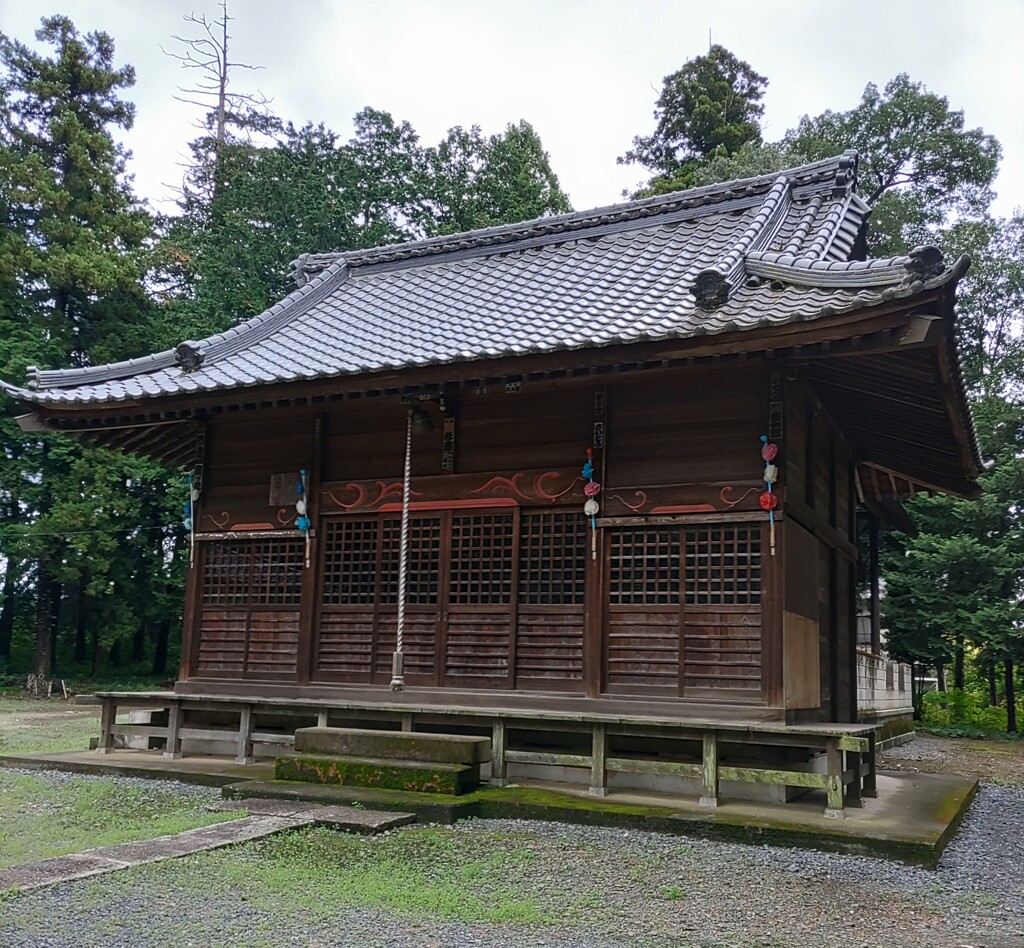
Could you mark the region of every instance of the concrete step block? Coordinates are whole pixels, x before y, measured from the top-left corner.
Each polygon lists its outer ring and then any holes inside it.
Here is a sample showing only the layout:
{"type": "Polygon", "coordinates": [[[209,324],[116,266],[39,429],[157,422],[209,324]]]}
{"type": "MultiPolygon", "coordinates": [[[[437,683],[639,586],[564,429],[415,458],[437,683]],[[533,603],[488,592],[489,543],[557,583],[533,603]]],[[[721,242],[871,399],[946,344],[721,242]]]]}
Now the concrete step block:
{"type": "Polygon", "coordinates": [[[489,737],[482,737],[349,728],[309,727],[296,729],[294,747],[297,753],[303,753],[366,757],[379,759],[458,764],[478,764],[491,760],[491,742],[489,737]]]}
{"type": "Polygon", "coordinates": [[[476,789],[480,783],[479,764],[456,764],[444,762],[407,761],[353,756],[309,756],[298,753],[291,755],[278,757],[275,766],[275,779],[319,784],[340,785],[451,795],[457,795],[476,789]]]}

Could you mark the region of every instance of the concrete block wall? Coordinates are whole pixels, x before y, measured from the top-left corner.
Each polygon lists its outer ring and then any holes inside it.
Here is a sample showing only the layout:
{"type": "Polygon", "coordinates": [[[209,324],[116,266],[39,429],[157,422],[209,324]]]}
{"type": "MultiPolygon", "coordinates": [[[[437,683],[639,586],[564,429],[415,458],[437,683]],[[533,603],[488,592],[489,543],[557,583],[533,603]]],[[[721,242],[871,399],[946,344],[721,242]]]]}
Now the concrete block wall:
{"type": "Polygon", "coordinates": [[[910,712],[912,708],[911,677],[910,665],[896,662],[884,655],[875,655],[868,651],[858,650],[857,661],[858,708],[864,711],[880,712],[905,711],[910,712]]]}

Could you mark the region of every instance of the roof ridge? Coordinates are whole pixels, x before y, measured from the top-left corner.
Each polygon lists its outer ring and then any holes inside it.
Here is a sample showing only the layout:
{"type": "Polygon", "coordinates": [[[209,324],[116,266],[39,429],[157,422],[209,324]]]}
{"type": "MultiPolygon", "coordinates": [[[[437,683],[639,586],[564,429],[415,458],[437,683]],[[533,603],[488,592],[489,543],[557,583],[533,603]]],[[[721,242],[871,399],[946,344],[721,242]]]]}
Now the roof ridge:
{"type": "Polygon", "coordinates": [[[186,341],[171,349],[144,357],[103,365],[71,369],[41,370],[34,367],[28,367],[29,389],[44,390],[111,381],[134,376],[143,372],[154,372],[180,365],[184,373],[202,366],[207,358],[216,359],[227,357],[271,335],[288,322],[299,303],[312,304],[344,282],[348,275],[347,267],[341,263],[335,264],[263,312],[224,331],[196,342],[186,341]]]}
{"type": "Polygon", "coordinates": [[[435,256],[471,247],[490,246],[499,247],[526,238],[548,234],[569,233],[620,221],[659,216],[682,208],[711,207],[717,204],[771,190],[781,175],[788,178],[793,189],[817,185],[834,197],[851,193],[856,183],[857,153],[852,149],[841,154],[782,171],[708,185],[622,203],[452,234],[358,250],[303,254],[291,263],[291,273],[298,284],[302,286],[309,276],[342,259],[353,269],[395,260],[435,256]]]}
{"type": "Polygon", "coordinates": [[[778,176],[757,214],[741,235],[728,246],[713,264],[697,273],[692,283],[692,292],[701,308],[707,309],[716,308],[727,301],[732,290],[742,281],[746,256],[751,250],[757,250],[770,243],[778,233],[787,216],[792,203],[792,191],[790,179],[783,174],[778,176]]]}

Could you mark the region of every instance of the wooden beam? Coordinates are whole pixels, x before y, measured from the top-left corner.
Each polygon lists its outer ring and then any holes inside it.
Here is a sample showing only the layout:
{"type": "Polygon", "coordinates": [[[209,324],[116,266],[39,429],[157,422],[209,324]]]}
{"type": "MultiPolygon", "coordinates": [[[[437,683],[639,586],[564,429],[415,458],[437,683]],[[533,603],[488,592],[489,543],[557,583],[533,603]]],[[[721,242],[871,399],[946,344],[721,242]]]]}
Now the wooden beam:
{"type": "Polygon", "coordinates": [[[716,732],[704,732],[702,739],[702,766],[701,770],[703,783],[702,795],[699,800],[699,805],[709,807],[717,807],[719,803],[719,781],[721,777],[721,770],[719,766],[717,736],[716,732]]]}
{"type": "Polygon", "coordinates": [[[605,796],[607,792],[607,741],[606,726],[602,723],[594,725],[592,731],[591,782],[589,789],[590,794],[596,796],[605,796]]]}
{"type": "Polygon", "coordinates": [[[182,746],[180,732],[182,717],[181,701],[171,701],[168,711],[168,723],[166,731],[166,742],[163,756],[167,759],[179,759],[182,755],[182,746]]]}

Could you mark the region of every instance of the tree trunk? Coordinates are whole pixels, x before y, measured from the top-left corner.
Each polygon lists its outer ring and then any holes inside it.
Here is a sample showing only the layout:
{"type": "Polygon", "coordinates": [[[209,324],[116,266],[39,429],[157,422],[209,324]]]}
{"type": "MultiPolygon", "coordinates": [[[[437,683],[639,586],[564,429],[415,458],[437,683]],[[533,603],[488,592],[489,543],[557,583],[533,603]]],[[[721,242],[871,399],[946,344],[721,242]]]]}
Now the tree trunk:
{"type": "Polygon", "coordinates": [[[50,657],[52,614],[52,582],[42,569],[42,563],[37,573],[36,592],[36,611],[35,640],[31,671],[37,677],[46,678],[50,668],[50,657]]]}
{"type": "Polygon", "coordinates": [[[993,659],[985,663],[985,671],[988,678],[988,706],[993,709],[999,702],[999,689],[996,683],[996,661],[993,659]]]}
{"type": "Polygon", "coordinates": [[[1016,706],[1016,698],[1014,676],[1014,664],[1012,660],[1007,659],[1004,666],[1005,674],[1005,683],[1008,721],[1007,730],[1011,733],[1017,733],[1016,706]]]}
{"type": "Polygon", "coordinates": [[[84,592],[84,584],[79,582],[77,590],[74,650],[73,656],[75,664],[84,665],[88,659],[88,649],[86,621],[87,612],[86,605],[86,598],[84,592]]]}
{"type": "Polygon", "coordinates": [[[959,640],[956,647],[954,658],[954,687],[959,690],[963,691],[965,684],[965,658],[963,642],[959,640]]]}
{"type": "Polygon", "coordinates": [[[58,674],[58,637],[60,624],[63,588],[62,584],[54,582],[52,585],[50,598],[51,608],[49,677],[56,678],[58,674]]]}
{"type": "Polygon", "coordinates": [[[946,683],[945,666],[941,664],[936,664],[937,680],[937,686],[939,692],[947,692],[946,683]]]}
{"type": "Polygon", "coordinates": [[[147,624],[139,619],[134,633],[132,639],[132,647],[131,658],[133,663],[138,664],[142,663],[145,659],[147,632],[147,624]]]}
{"type": "Polygon", "coordinates": [[[170,621],[162,620],[158,623],[152,670],[154,675],[161,676],[166,675],[170,627],[170,621]]]}
{"type": "Polygon", "coordinates": [[[91,636],[91,669],[90,674],[92,678],[96,677],[98,670],[99,655],[98,630],[98,626],[94,623],[91,636]]]}
{"type": "Polygon", "coordinates": [[[9,668],[11,659],[11,650],[13,635],[13,630],[17,607],[15,576],[15,566],[9,557],[6,561],[2,592],[3,604],[0,608],[0,663],[9,668]]]}

